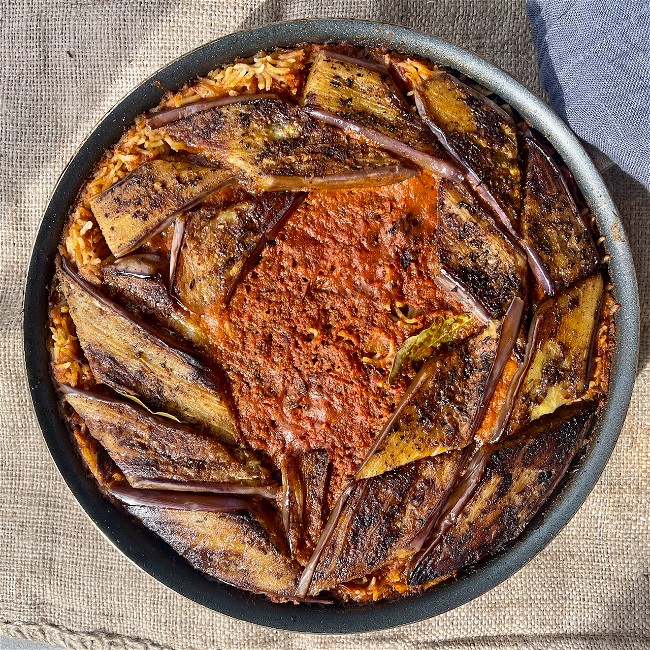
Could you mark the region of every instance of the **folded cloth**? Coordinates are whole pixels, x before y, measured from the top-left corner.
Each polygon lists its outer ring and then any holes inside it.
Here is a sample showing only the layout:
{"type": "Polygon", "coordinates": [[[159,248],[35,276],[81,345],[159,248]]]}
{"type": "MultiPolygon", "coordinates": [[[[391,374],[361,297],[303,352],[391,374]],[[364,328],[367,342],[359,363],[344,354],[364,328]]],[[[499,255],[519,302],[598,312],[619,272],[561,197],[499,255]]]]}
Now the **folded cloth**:
{"type": "Polygon", "coordinates": [[[564,118],[579,137],[595,146],[623,169],[650,189],[650,0],[528,0],[528,12],[539,60],[540,78],[557,113],[564,118]]]}

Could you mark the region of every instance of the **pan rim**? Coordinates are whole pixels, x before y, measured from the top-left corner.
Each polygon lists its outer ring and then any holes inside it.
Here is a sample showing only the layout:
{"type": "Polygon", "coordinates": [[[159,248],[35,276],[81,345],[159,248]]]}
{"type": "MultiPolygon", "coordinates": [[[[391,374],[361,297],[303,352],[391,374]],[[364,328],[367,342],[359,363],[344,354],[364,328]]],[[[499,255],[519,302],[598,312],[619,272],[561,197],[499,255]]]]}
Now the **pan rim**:
{"type": "Polygon", "coordinates": [[[82,508],[108,540],[141,569],[175,591],[222,614],[275,629],[316,633],[349,633],[382,630],[427,619],[453,609],[489,591],[519,570],[549,543],[582,505],[603,471],[622,428],[632,392],[638,352],[639,322],[638,294],[632,257],[622,224],[604,182],[574,133],[545,103],[503,71],[463,48],[411,29],[372,21],[324,18],[280,22],[223,36],[177,58],[140,84],[104,116],[75,153],[61,175],[48,202],[34,245],[24,292],[24,352],[32,404],[54,462],[82,508]],[[330,606],[279,604],[209,579],[193,569],[166,544],[149,531],[133,526],[130,516],[106,501],[83,470],[59,414],[46,349],[47,299],[57,243],[70,206],[87,175],[105,149],[112,145],[137,115],[156,105],[168,88],[173,89],[222,63],[266,49],[295,45],[301,42],[338,42],[344,41],[362,45],[383,45],[412,54],[418,54],[450,66],[496,92],[551,142],[570,169],[597,219],[611,257],[610,272],[620,308],[616,316],[616,345],[607,404],[583,456],[559,492],[550,500],[514,544],[459,577],[437,585],[421,595],[364,605],[330,606]]]}

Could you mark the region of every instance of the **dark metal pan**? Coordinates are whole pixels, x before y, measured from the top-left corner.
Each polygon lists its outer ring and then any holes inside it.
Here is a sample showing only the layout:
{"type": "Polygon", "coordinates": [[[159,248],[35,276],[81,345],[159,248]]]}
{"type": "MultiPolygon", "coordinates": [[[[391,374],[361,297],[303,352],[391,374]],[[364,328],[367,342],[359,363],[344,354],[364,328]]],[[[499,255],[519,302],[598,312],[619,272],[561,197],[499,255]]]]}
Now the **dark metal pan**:
{"type": "Polygon", "coordinates": [[[179,593],[222,614],[274,628],[319,633],[348,633],[384,629],[436,616],[480,596],[515,573],[545,547],[578,510],[603,471],[625,419],[635,376],[638,346],[639,310],[636,280],[630,249],[615,207],[602,180],[578,139],[547,105],[507,74],[470,52],[436,38],[401,27],[355,20],[315,19],[273,24],[220,38],[182,56],[139,85],[103,118],[73,157],[60,178],[49,202],[35,243],[26,284],[24,316],[24,349],[32,400],[46,442],[56,464],[79,503],[105,536],[140,568],[179,593]],[[615,296],[621,307],[616,317],[617,338],[608,403],[587,448],[574,471],[513,545],[456,578],[434,587],[420,596],[360,606],[333,606],[276,604],[204,577],[151,532],[135,524],[130,516],[102,497],[92,479],[88,477],[59,416],[54,387],[49,374],[46,345],[48,293],[58,241],[70,207],[87,176],[106,148],[115,143],[135,117],[156,105],[168,89],[173,89],[223,63],[266,49],[291,46],[301,42],[339,42],[344,40],[359,45],[378,45],[425,57],[457,69],[501,96],[551,142],[573,174],[597,220],[611,256],[610,273],[615,286],[615,296]]]}

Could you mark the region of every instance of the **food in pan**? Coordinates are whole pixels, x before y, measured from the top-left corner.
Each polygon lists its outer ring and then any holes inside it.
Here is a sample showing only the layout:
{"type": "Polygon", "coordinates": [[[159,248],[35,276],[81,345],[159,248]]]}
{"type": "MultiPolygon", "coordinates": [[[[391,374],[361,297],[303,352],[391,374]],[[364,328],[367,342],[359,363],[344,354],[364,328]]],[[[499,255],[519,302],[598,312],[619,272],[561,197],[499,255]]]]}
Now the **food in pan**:
{"type": "Polygon", "coordinates": [[[553,149],[499,98],[447,68],[398,53],[348,46],[305,45],[232,63],[192,82],[137,119],[85,182],[63,232],[51,293],[51,366],[65,419],[82,458],[105,496],[163,539],[198,570],[211,577],[281,602],[361,602],[416,594],[494,554],[517,538],[562,480],[586,441],[607,396],[616,307],[596,224],[553,149]]]}

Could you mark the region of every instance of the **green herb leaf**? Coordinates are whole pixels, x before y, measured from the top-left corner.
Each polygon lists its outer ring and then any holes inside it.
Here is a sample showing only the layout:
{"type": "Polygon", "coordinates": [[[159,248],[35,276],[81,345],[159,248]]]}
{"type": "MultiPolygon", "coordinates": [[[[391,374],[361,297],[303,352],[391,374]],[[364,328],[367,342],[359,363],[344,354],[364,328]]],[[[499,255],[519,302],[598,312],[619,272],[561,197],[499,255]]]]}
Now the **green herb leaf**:
{"type": "Polygon", "coordinates": [[[461,314],[452,316],[435,316],[430,326],[416,335],[409,337],[400,348],[395,357],[389,377],[389,383],[393,384],[402,367],[407,361],[411,363],[424,360],[431,356],[441,345],[458,341],[464,339],[474,331],[476,323],[470,315],[461,314]]]}

